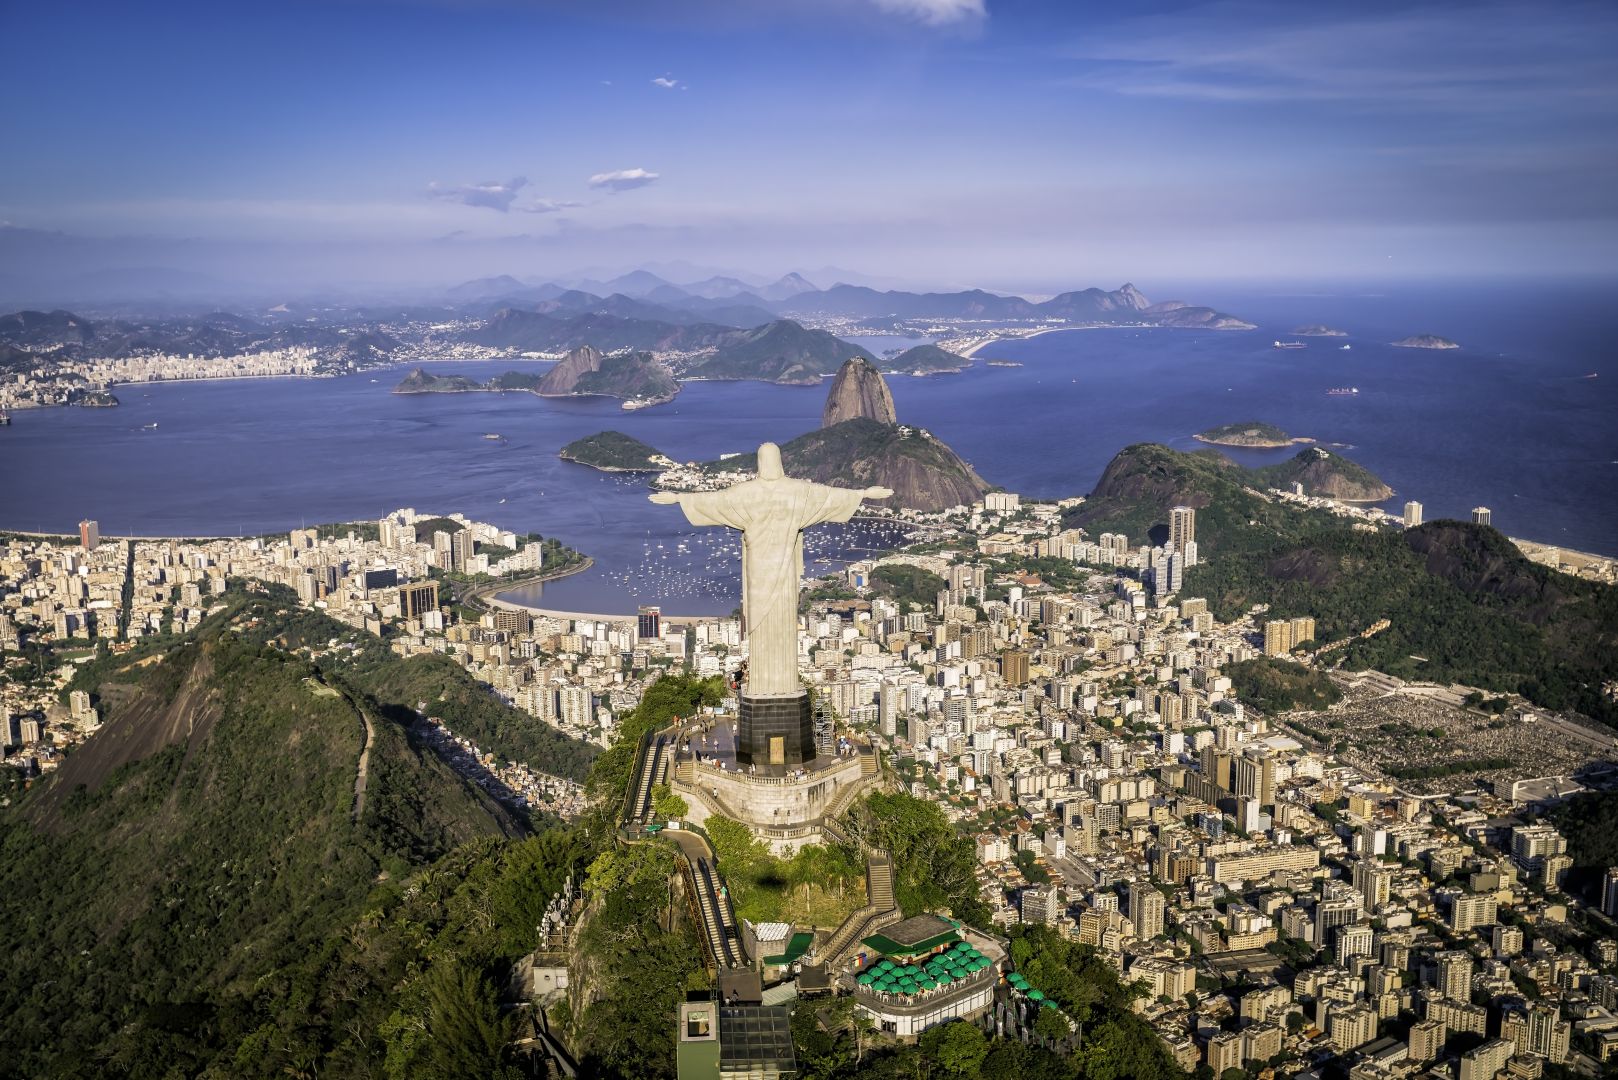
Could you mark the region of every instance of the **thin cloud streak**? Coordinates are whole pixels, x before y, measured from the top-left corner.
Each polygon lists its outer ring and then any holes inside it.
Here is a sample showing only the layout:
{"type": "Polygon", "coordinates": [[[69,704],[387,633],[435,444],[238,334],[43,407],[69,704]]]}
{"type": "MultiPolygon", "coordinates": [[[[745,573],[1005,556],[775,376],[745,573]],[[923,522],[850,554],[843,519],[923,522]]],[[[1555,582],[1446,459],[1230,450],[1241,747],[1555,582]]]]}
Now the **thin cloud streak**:
{"type": "Polygon", "coordinates": [[[1618,38],[1618,7],[1580,4],[1573,15],[1520,6],[1490,5],[1458,13],[1423,8],[1399,13],[1320,17],[1305,8],[1265,8],[1242,4],[1218,4],[1170,18],[1131,19],[1113,26],[1104,36],[1067,51],[1069,56],[1091,67],[1064,82],[1126,95],[1235,103],[1334,103],[1362,107],[1416,108],[1434,112],[1481,113],[1514,106],[1544,108],[1548,103],[1606,113],[1618,112],[1618,69],[1611,63],[1611,47],[1618,38]]]}
{"type": "Polygon", "coordinates": [[[624,191],[649,185],[660,179],[660,174],[641,168],[634,168],[594,174],[587,182],[590,187],[616,192],[624,191]]]}
{"type": "Polygon", "coordinates": [[[518,176],[504,183],[489,181],[477,184],[450,186],[441,185],[435,181],[428,184],[427,197],[458,202],[466,206],[491,209],[505,214],[511,207],[521,189],[529,183],[526,177],[518,176]]]}

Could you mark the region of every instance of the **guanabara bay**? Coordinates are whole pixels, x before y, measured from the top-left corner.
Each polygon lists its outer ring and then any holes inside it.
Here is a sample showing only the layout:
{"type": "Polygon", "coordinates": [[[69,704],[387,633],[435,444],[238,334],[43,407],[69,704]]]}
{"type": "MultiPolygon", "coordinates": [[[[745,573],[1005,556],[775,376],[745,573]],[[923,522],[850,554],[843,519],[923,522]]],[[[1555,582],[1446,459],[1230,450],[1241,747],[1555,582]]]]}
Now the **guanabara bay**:
{"type": "Polygon", "coordinates": [[[1597,1080],[1618,1076],[1618,210],[1611,178],[1618,7],[1567,0],[1528,5],[1166,0],[1150,7],[1000,0],[838,0],[832,3],[112,3],[7,5],[9,101],[0,240],[0,1080],[1597,1080]]]}

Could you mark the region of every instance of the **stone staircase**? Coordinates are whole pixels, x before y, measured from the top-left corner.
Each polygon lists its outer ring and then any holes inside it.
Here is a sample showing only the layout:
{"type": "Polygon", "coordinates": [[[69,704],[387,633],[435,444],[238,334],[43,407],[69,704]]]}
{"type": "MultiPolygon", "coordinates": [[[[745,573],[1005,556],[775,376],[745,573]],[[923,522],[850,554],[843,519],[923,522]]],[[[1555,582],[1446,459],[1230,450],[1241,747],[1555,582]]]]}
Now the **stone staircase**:
{"type": "Polygon", "coordinates": [[[868,860],[867,887],[869,905],[880,911],[890,910],[895,906],[893,872],[892,860],[885,851],[872,852],[868,860]]]}
{"type": "Polygon", "coordinates": [[[885,927],[901,920],[902,915],[895,903],[892,858],[884,851],[869,851],[867,857],[867,885],[868,903],[851,914],[823,945],[816,949],[817,962],[833,966],[854,950],[862,939],[885,927]]]}

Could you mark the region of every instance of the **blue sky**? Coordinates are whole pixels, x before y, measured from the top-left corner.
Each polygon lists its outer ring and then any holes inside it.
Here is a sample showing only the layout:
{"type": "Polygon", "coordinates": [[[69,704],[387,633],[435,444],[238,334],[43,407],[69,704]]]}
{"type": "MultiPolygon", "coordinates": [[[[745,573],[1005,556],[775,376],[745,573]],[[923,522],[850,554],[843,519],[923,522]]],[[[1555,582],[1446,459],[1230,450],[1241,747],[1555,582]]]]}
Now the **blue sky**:
{"type": "Polygon", "coordinates": [[[609,3],[334,0],[326,2],[0,6],[10,72],[3,94],[8,161],[0,180],[0,275],[60,274],[127,265],[174,267],[241,282],[377,285],[430,284],[501,272],[533,278],[677,262],[764,274],[846,268],[902,283],[1036,289],[1147,278],[1365,278],[1613,272],[1618,258],[1618,7],[1608,2],[1516,4],[1038,3],[1009,0],[760,0],[609,3]]]}

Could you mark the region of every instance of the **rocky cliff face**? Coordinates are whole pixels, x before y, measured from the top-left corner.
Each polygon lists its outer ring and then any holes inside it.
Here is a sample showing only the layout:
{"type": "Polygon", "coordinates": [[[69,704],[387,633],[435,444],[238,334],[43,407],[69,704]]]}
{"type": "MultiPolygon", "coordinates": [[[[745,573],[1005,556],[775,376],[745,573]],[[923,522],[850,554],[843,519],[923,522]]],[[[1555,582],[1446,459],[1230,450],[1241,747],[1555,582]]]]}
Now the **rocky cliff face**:
{"type": "Polygon", "coordinates": [[[854,357],[847,360],[838,372],[830,390],[823,412],[822,427],[827,428],[848,419],[865,418],[884,424],[896,423],[896,412],[891,394],[880,372],[869,362],[862,358],[854,357]]]}
{"type": "Polygon", "coordinates": [[[543,396],[560,396],[574,393],[580,378],[601,368],[603,354],[591,346],[582,346],[572,350],[541,379],[535,392],[543,396]]]}
{"type": "Polygon", "coordinates": [[[883,504],[931,512],[978,501],[989,486],[943,442],[921,429],[857,417],[806,434],[782,446],[784,470],[792,476],[840,486],[859,487],[878,485],[891,488],[895,494],[883,504]]]}

